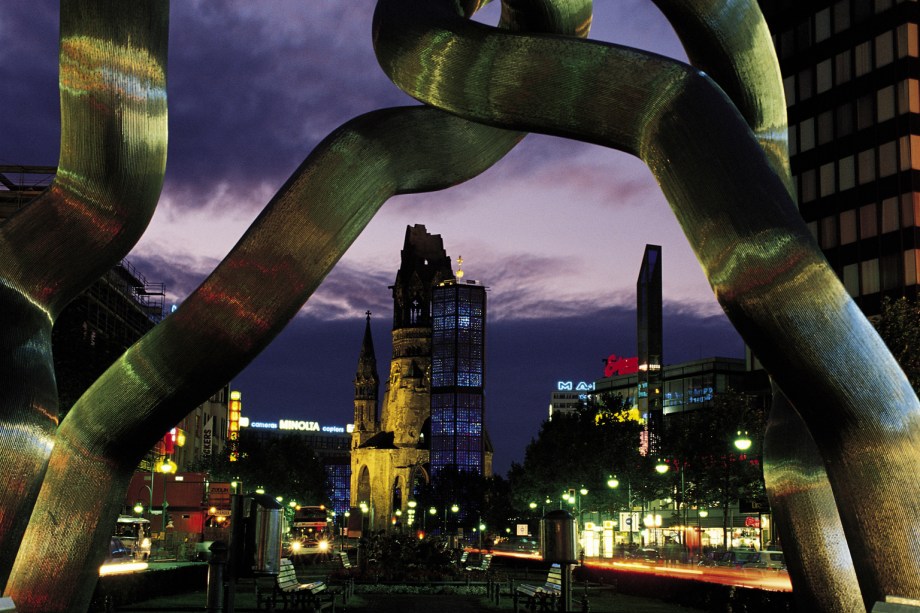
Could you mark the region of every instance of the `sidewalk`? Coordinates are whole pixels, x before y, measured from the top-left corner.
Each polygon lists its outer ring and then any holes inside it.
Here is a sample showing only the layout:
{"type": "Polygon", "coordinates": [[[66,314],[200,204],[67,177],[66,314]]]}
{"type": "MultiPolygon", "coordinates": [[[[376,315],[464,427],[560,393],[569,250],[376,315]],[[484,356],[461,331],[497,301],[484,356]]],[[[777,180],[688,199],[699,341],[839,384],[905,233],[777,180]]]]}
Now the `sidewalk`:
{"type": "MultiPolygon", "coordinates": [[[[490,603],[485,596],[410,594],[358,593],[347,602],[347,613],[429,613],[436,611],[464,613],[504,611],[514,610],[511,598],[503,598],[500,606],[490,603]]],[[[591,613],[703,613],[701,609],[688,608],[654,599],[598,591],[588,594],[588,605],[591,613]]],[[[175,612],[194,611],[199,613],[206,608],[206,592],[202,591],[189,594],[159,598],[118,608],[117,611],[150,612],[175,612]]],[[[251,592],[240,592],[236,594],[234,611],[238,613],[256,611],[254,596],[251,592]]],[[[583,594],[576,592],[573,596],[572,611],[582,611],[581,601],[583,594]]],[[[225,608],[224,613],[234,613],[225,608]]],[[[342,609],[337,602],[337,611],[342,609]]]]}

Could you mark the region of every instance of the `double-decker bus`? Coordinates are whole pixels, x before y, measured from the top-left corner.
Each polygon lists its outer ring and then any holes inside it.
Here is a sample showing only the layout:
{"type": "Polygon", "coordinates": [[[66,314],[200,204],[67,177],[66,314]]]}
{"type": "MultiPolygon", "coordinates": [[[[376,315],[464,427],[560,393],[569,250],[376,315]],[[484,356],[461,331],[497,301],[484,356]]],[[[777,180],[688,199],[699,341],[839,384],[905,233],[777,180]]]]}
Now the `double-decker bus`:
{"type": "Polygon", "coordinates": [[[325,552],[331,550],[332,532],[328,526],[327,511],[324,505],[317,506],[302,506],[296,508],[291,524],[291,553],[308,553],[325,552]]]}

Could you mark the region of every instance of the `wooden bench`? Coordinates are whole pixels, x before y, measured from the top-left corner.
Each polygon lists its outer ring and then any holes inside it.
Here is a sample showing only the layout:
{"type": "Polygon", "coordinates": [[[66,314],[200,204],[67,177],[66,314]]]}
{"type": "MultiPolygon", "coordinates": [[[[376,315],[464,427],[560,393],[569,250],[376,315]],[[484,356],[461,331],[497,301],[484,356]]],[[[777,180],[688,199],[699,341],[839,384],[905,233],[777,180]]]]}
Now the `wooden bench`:
{"type": "Polygon", "coordinates": [[[562,573],[561,564],[552,564],[549,570],[546,582],[542,585],[520,584],[515,588],[513,598],[515,613],[519,608],[519,600],[524,600],[527,608],[532,611],[538,610],[543,611],[553,611],[558,610],[558,603],[562,593],[562,573]]]}
{"type": "MultiPolygon", "coordinates": [[[[280,597],[284,609],[288,608],[289,602],[293,608],[316,611],[330,610],[334,612],[335,608],[334,600],[321,597],[327,589],[326,583],[322,581],[317,581],[309,583],[301,583],[297,578],[293,563],[288,558],[282,558],[278,575],[276,576],[271,595],[265,595],[266,609],[272,612],[276,607],[277,601],[280,597]]],[[[262,598],[257,596],[257,610],[261,608],[262,598]]]]}
{"type": "Polygon", "coordinates": [[[341,550],[334,555],[342,565],[342,568],[349,569],[353,567],[351,563],[347,551],[341,550]]]}
{"type": "MultiPolygon", "coordinates": [[[[350,575],[341,579],[328,580],[329,585],[328,592],[333,595],[333,600],[337,596],[341,595],[341,602],[343,610],[346,607],[348,599],[354,594],[354,580],[350,575]]],[[[351,563],[347,552],[342,550],[333,554],[334,559],[340,564],[343,569],[348,570],[354,568],[351,563]]]]}
{"type": "Polygon", "coordinates": [[[469,553],[468,551],[464,550],[457,561],[458,566],[464,566],[467,560],[469,553]]]}
{"type": "Polygon", "coordinates": [[[465,567],[465,570],[470,571],[480,571],[485,572],[489,570],[491,564],[492,558],[492,554],[486,554],[482,556],[479,566],[469,566],[465,567]]]}

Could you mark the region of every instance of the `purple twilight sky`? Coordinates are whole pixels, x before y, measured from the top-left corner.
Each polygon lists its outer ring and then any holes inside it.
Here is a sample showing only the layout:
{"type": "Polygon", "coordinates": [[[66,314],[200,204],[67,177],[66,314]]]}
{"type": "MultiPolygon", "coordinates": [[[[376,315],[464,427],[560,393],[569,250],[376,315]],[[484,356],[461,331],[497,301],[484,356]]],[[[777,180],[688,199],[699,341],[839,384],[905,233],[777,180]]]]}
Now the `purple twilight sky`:
{"type": "MultiPolygon", "coordinates": [[[[553,137],[530,135],[500,162],[476,179],[442,192],[396,197],[386,204],[300,313],[266,351],[232,381],[243,394],[243,414],[260,421],[288,417],[344,426],[352,418],[353,381],[367,310],[372,310],[374,338],[381,377],[387,373],[392,305],[388,286],[394,282],[406,226],[419,223],[441,236],[452,260],[463,255],[466,278],[479,280],[490,288],[487,333],[487,426],[494,443],[496,472],[505,473],[538,430],[557,380],[592,380],[603,375],[603,357],[636,353],[635,284],[645,244],[663,245],[665,364],[714,355],[742,357],[742,343],[718,307],[703,273],[653,177],[640,161],[620,152],[553,137]]],[[[348,119],[377,108],[414,103],[382,75],[370,44],[374,0],[320,1],[291,0],[210,2],[173,0],[171,12],[168,88],[170,133],[166,180],[159,205],[147,232],[127,258],[151,281],[166,283],[170,305],[180,303],[223,258],[279,187],[323,137],[348,119]]],[[[56,165],[60,126],[57,87],[58,1],[12,0],[3,3],[0,36],[0,164],[56,165]]],[[[591,37],[686,60],[674,32],[650,0],[597,1],[591,37]]],[[[493,3],[477,18],[488,24],[497,24],[498,6],[493,3]]]]}

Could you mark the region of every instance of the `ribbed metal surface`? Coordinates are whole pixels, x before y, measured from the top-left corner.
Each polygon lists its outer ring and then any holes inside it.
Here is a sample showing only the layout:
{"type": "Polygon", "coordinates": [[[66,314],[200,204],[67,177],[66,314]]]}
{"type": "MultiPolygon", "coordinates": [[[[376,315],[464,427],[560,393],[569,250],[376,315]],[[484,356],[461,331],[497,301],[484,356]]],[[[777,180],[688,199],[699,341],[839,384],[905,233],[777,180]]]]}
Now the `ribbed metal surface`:
{"type": "MultiPolygon", "coordinates": [[[[470,178],[488,168],[520,140],[522,134],[475,124],[428,107],[411,107],[375,111],[343,125],[320,144],[282,188],[227,257],[183,305],[127,351],[72,408],[58,430],[57,440],[33,516],[44,520],[30,523],[6,589],[23,612],[86,610],[106,544],[132,470],[158,437],[253,359],[293,317],[388,197],[395,194],[442,189],[470,178]]],[[[572,16],[552,11],[554,21],[544,26],[574,33],[584,10],[572,16]]]]}
{"type": "MultiPolygon", "coordinates": [[[[62,307],[124,256],[144,232],[158,200],[164,174],[167,142],[166,90],[167,3],[147,0],[127,3],[62,0],[61,5],[60,59],[61,151],[57,174],[48,191],[0,225],[0,390],[0,464],[3,468],[3,481],[0,485],[0,585],[5,584],[40,486],[54,441],[59,410],[51,354],[51,324],[62,307]]],[[[79,527],[80,513],[59,515],[56,521],[79,527]]],[[[85,513],[98,502],[90,497],[85,513]]],[[[45,577],[56,576],[54,568],[45,577]]]]}
{"type": "MultiPolygon", "coordinates": [[[[869,323],[848,296],[799,217],[790,193],[782,148],[782,122],[775,113],[776,97],[761,112],[742,102],[744,116],[708,76],[675,61],[634,50],[590,41],[506,34],[451,18],[450,1],[380,0],[375,18],[375,40],[379,63],[398,86],[427,103],[483,123],[565,136],[630,152],[644,160],[658,180],[727,315],[802,416],[821,452],[866,604],[890,594],[920,596],[920,481],[914,467],[920,455],[920,406],[905,377],[869,323]],[[764,123],[751,131],[744,118],[764,123]]],[[[712,49],[732,51],[730,28],[759,33],[747,43],[765,56],[773,53],[762,26],[720,21],[721,15],[761,19],[753,2],[701,3],[721,10],[694,18],[692,4],[684,1],[664,11],[723,32],[722,41],[693,48],[693,55],[706,55],[708,63],[725,69],[741,86],[763,69],[775,74],[775,59],[733,67],[708,56],[712,49]]],[[[802,551],[802,564],[825,564],[802,551]]]]}

